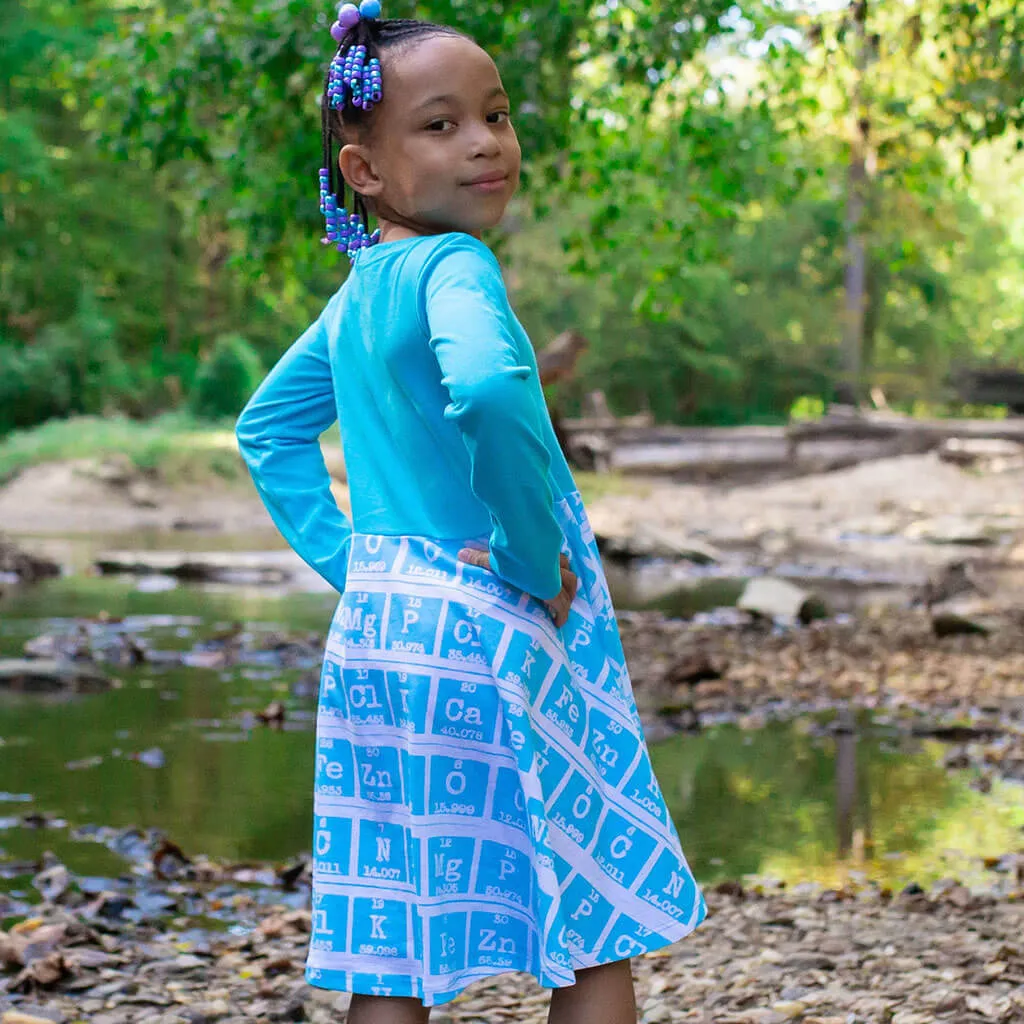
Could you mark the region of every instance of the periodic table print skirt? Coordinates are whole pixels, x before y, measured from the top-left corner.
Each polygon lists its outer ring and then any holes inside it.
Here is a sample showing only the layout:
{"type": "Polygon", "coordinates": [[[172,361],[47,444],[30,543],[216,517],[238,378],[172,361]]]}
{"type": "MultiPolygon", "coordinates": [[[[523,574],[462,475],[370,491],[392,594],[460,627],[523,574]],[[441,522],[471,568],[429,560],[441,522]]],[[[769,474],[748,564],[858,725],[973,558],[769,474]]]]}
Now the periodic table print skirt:
{"type": "Polygon", "coordinates": [[[698,927],[706,912],[650,764],[598,551],[580,497],[574,491],[556,504],[579,589],[566,625],[557,630],[543,604],[486,570],[456,560],[462,541],[354,533],[346,587],[334,616],[326,648],[319,695],[314,803],[312,932],[305,974],[314,987],[370,994],[417,997],[427,1006],[451,1001],[472,981],[508,971],[530,972],[546,988],[574,984],[574,970],[623,959],[670,944],[698,927]]]}

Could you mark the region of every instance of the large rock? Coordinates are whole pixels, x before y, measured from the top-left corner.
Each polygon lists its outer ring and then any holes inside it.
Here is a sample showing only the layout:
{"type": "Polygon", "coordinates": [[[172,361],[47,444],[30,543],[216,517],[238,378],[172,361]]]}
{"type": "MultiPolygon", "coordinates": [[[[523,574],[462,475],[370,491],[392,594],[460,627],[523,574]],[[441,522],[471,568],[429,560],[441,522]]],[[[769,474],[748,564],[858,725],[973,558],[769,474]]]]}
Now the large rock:
{"type": "Polygon", "coordinates": [[[786,580],[770,577],[755,577],[748,582],[737,603],[738,608],[756,615],[774,620],[806,623],[815,619],[827,617],[827,608],[819,597],[786,580]]]}
{"type": "Polygon", "coordinates": [[[598,536],[599,547],[606,557],[626,561],[643,558],[660,558],[686,560],[698,564],[714,564],[720,560],[719,553],[711,546],[671,528],[659,526],[642,521],[635,521],[627,532],[606,533],[598,536]]]}
{"type": "Polygon", "coordinates": [[[938,450],[938,456],[943,461],[966,468],[987,472],[1000,472],[1019,468],[1024,465],[1024,446],[1015,441],[997,438],[949,438],[942,442],[938,450]]]}
{"type": "Polygon", "coordinates": [[[61,575],[61,568],[57,563],[43,556],[24,551],[9,540],[0,535],[0,575],[11,575],[21,582],[33,582],[42,579],[61,575]]]}

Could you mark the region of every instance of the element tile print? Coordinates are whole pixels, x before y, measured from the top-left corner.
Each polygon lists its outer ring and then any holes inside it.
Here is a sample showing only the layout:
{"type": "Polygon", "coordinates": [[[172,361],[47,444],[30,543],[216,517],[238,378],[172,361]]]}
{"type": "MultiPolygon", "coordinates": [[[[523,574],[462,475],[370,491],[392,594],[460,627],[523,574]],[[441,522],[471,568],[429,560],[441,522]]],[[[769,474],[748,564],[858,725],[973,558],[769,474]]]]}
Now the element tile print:
{"type": "Polygon", "coordinates": [[[449,1001],[474,980],[510,970],[531,972],[547,988],[573,983],[573,970],[637,955],[674,942],[701,924],[706,912],[650,764],[596,543],[577,493],[557,503],[568,556],[581,584],[568,621],[559,631],[541,603],[479,567],[457,561],[461,542],[406,536],[354,534],[349,560],[348,585],[333,617],[321,675],[314,788],[313,926],[305,977],[314,986],[373,994],[418,997],[428,1006],[449,1001]]]}

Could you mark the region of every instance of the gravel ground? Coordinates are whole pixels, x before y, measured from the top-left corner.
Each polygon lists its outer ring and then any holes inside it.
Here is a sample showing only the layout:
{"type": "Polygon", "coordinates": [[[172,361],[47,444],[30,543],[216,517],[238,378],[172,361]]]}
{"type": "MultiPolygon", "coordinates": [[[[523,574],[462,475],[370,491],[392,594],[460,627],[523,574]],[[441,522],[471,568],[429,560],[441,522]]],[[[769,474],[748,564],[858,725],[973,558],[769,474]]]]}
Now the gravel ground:
{"type": "MultiPolygon", "coordinates": [[[[722,1024],[781,1024],[788,1020],[822,1024],[926,1024],[931,1021],[1002,1022],[1024,1020],[1024,918],[1018,894],[1001,898],[976,896],[951,882],[925,892],[819,890],[744,892],[731,884],[708,894],[710,916],[697,932],[673,946],[633,961],[640,1020],[646,1024],[689,1021],[722,1024]]],[[[268,907],[249,935],[197,938],[195,932],[154,934],[147,928],[120,927],[50,906],[0,937],[0,956],[16,971],[19,954],[30,964],[0,983],[18,991],[0,997],[2,1024],[87,1021],[97,1024],[185,1024],[299,1021],[330,1024],[343,1020],[349,996],[309,988],[301,978],[310,922],[308,910],[268,907]]],[[[434,1009],[431,1020],[445,1024],[545,1021],[549,995],[527,975],[508,973],[472,984],[455,1002],[434,1009]]]]}

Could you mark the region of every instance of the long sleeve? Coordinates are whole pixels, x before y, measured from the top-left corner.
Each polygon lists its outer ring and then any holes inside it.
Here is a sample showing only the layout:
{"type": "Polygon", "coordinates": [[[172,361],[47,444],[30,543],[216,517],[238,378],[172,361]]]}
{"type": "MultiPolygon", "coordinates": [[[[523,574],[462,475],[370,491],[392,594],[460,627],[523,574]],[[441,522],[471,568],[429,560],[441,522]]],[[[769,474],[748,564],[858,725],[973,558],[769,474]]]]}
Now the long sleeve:
{"type": "Polygon", "coordinates": [[[488,510],[491,520],[490,565],[499,577],[540,599],[552,599],[562,590],[559,557],[563,537],[555,515],[549,477],[551,458],[543,438],[543,399],[534,370],[522,360],[510,327],[510,308],[497,260],[484,244],[465,234],[441,245],[424,270],[422,289],[425,324],[450,400],[443,415],[457,423],[471,458],[471,489],[488,510]]]}
{"type": "Polygon", "coordinates": [[[259,495],[282,535],[297,553],[339,592],[344,590],[352,525],[336,504],[330,490],[330,478],[319,444],[319,435],[337,420],[325,324],[329,306],[283,355],[247,403],[236,424],[237,442],[259,495]]]}

